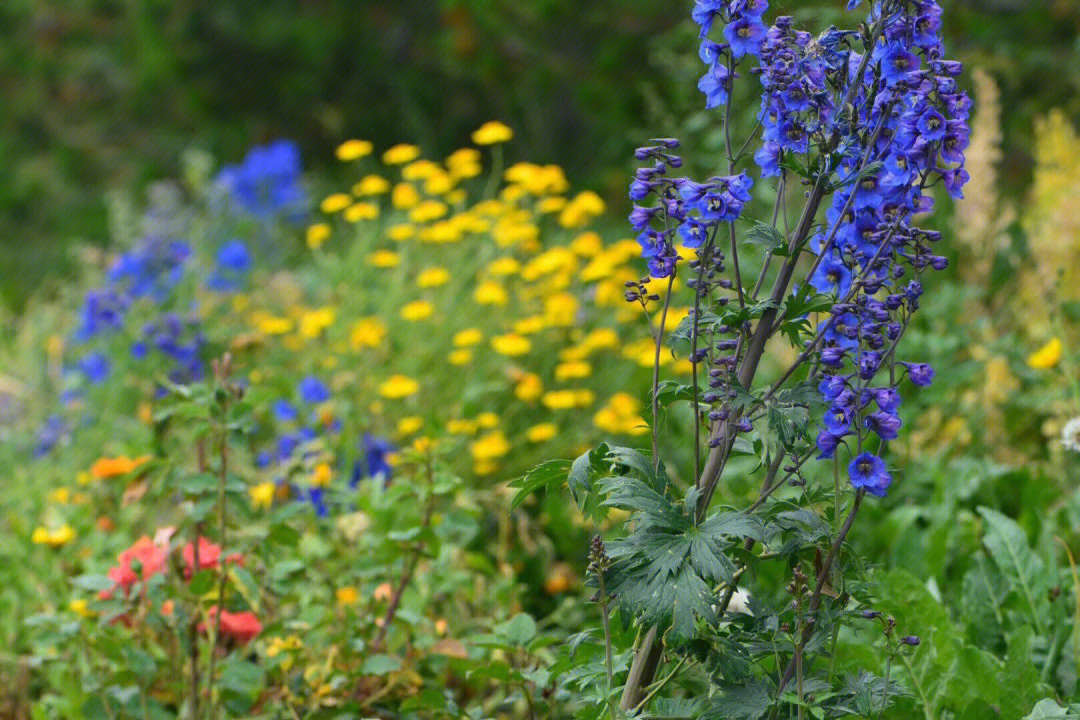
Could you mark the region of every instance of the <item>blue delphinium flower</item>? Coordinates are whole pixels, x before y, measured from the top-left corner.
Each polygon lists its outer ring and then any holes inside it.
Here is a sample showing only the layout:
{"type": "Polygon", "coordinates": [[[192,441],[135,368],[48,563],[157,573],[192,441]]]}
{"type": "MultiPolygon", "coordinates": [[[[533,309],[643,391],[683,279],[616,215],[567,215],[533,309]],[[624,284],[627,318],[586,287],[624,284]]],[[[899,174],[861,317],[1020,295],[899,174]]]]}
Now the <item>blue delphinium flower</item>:
{"type": "Polygon", "coordinates": [[[884,462],[881,458],[865,451],[852,459],[848,467],[849,478],[852,486],[858,489],[864,489],[869,493],[878,497],[884,497],[892,481],[892,476],[888,471],[884,462]]]}
{"type": "Polygon", "coordinates": [[[211,289],[221,291],[237,290],[253,264],[251,255],[245,243],[239,240],[232,240],[222,245],[216,255],[216,261],[214,270],[207,282],[207,286],[211,289]]]}
{"type": "Polygon", "coordinates": [[[742,15],[724,27],[724,35],[728,42],[735,58],[740,58],[746,55],[760,55],[761,49],[761,43],[766,33],[766,29],[759,17],[748,15],[742,15]]]}
{"type": "Polygon", "coordinates": [[[218,176],[218,182],[226,188],[235,204],[240,208],[257,217],[264,218],[283,213],[294,213],[301,209],[306,201],[306,196],[300,182],[302,168],[299,149],[296,144],[285,140],[279,140],[264,146],[253,147],[241,164],[226,166],[218,176]]]}
{"type": "Polygon", "coordinates": [[[111,368],[111,364],[108,358],[103,353],[97,352],[91,352],[86,355],[79,361],[78,366],[79,369],[89,382],[96,384],[100,384],[108,377],[111,368]]]}
{"type": "Polygon", "coordinates": [[[307,376],[300,381],[298,388],[298,393],[304,402],[314,404],[325,402],[330,399],[331,395],[329,390],[324,383],[314,376],[307,376]]]}

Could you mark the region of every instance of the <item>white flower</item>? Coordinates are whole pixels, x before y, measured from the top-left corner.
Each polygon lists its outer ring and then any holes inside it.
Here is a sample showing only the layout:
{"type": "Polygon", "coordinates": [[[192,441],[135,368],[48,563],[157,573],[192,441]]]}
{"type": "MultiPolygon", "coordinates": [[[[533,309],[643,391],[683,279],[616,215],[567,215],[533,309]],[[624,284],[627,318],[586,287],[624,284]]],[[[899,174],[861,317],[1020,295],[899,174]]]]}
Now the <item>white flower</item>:
{"type": "Polygon", "coordinates": [[[1068,450],[1076,452],[1080,452],[1080,417],[1074,417],[1066,423],[1062,431],[1062,444],[1068,450]]]}

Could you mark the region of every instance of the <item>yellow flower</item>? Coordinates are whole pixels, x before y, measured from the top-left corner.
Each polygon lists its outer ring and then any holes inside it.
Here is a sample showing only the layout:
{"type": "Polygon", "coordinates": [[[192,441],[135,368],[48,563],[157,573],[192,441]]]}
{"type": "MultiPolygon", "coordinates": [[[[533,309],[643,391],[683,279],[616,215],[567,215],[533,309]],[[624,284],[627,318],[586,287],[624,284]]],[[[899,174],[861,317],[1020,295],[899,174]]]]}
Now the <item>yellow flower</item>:
{"type": "Polygon", "coordinates": [[[438,164],[426,159],[420,159],[403,167],[401,171],[402,179],[410,181],[421,180],[429,178],[442,171],[438,164]]]}
{"type": "Polygon", "coordinates": [[[385,381],[379,387],[379,393],[384,397],[390,399],[400,399],[415,394],[419,391],[419,383],[413,379],[403,375],[393,375],[385,381]]]}
{"type": "Polygon", "coordinates": [[[509,298],[505,289],[499,284],[493,281],[487,281],[480,284],[474,291],[474,298],[477,303],[481,305],[503,305],[507,304],[509,298]]]}
{"type": "Polygon", "coordinates": [[[318,337],[323,331],[334,323],[336,315],[334,309],[330,307],[323,307],[316,310],[304,312],[301,316],[298,329],[300,336],[307,339],[312,339],[318,337]]]}
{"type": "Polygon", "coordinates": [[[536,205],[536,212],[540,214],[548,214],[558,212],[564,208],[567,203],[566,198],[561,196],[554,196],[541,199],[536,205]]]}
{"type": "Polygon", "coordinates": [[[402,307],[400,314],[402,318],[411,321],[416,321],[428,318],[434,313],[434,306],[429,302],[422,300],[416,300],[402,307]]]}
{"type": "Polygon", "coordinates": [[[378,218],[379,214],[379,209],[378,205],[367,202],[359,202],[353,204],[344,211],[343,216],[346,221],[352,223],[358,222],[362,220],[372,220],[378,218]]]}
{"type": "Polygon", "coordinates": [[[322,246],[327,239],[331,236],[331,229],[329,225],[325,223],[317,223],[308,227],[306,231],[306,240],[307,246],[311,249],[317,249],[322,246]]]}
{"type": "Polygon", "coordinates": [[[329,485],[332,479],[332,469],[328,463],[323,462],[316,465],[309,480],[310,484],[315,487],[325,487],[329,485]]]}
{"type": "Polygon", "coordinates": [[[354,195],[358,197],[363,197],[383,194],[389,191],[391,187],[390,181],[378,175],[370,174],[365,176],[358,182],[352,186],[351,190],[354,195]]]}
{"type": "Polygon", "coordinates": [[[446,160],[446,165],[449,169],[452,176],[458,179],[465,179],[475,177],[481,174],[482,169],[480,152],[474,148],[463,148],[452,153],[446,160]]]}
{"type": "Polygon", "coordinates": [[[294,324],[290,318],[273,316],[266,313],[254,313],[251,318],[252,322],[259,331],[267,335],[282,335],[290,332],[293,328],[294,324]]]}
{"type": "Polygon", "coordinates": [[[400,255],[392,250],[380,249],[368,256],[368,264],[378,268],[387,268],[394,267],[400,264],[400,255]]]}
{"type": "Polygon", "coordinates": [[[422,270],[418,275],[416,281],[419,288],[428,288],[440,286],[446,284],[450,279],[450,272],[445,268],[436,266],[422,270]]]}
{"type": "Polygon", "coordinates": [[[267,509],[272,506],[275,493],[275,485],[271,482],[263,482],[250,487],[248,491],[252,506],[257,509],[262,507],[267,509]]]}
{"type": "Polygon", "coordinates": [[[336,150],[336,156],[343,161],[348,161],[355,160],[370,155],[373,150],[373,146],[370,141],[355,139],[350,139],[338,146],[336,150]]]}
{"type": "Polygon", "coordinates": [[[584,191],[572,199],[560,213],[559,222],[563,227],[570,228],[579,227],[586,224],[591,218],[601,215],[605,212],[606,206],[604,202],[594,191],[584,191]]]}
{"type": "Polygon", "coordinates": [[[427,200],[418,204],[410,211],[409,218],[413,223],[424,223],[444,217],[448,211],[447,205],[437,200],[427,200]]]}
{"type": "Polygon", "coordinates": [[[557,365],[554,372],[556,380],[561,382],[571,379],[580,379],[588,377],[592,374],[592,368],[591,364],[585,361],[576,361],[574,362],[568,362],[557,365]]]}
{"type": "Polygon", "coordinates": [[[576,297],[568,293],[555,293],[544,300],[544,316],[546,321],[550,326],[559,327],[573,327],[576,323],[579,303],[576,297]]]}
{"type": "Polygon", "coordinates": [[[448,193],[454,188],[455,181],[451,175],[440,169],[437,173],[433,174],[425,180],[424,187],[425,194],[433,195],[440,195],[448,193]]]}
{"type": "Polygon", "coordinates": [[[483,334],[481,330],[477,328],[470,328],[459,331],[455,334],[452,341],[455,347],[468,347],[476,345],[483,341],[483,334]]]}
{"type": "Polygon", "coordinates": [[[581,257],[585,257],[592,258],[598,256],[603,250],[603,241],[598,233],[591,231],[587,231],[576,236],[569,246],[572,251],[581,257]]]}
{"type": "Polygon", "coordinates": [[[471,349],[466,348],[460,348],[452,351],[447,355],[447,360],[451,365],[460,366],[466,365],[472,361],[473,354],[471,349]]]}
{"type": "Polygon", "coordinates": [[[541,397],[543,393],[543,383],[540,377],[533,373],[526,373],[518,379],[513,392],[519,400],[526,402],[531,402],[541,397]]]}
{"type": "Polygon", "coordinates": [[[542,398],[542,402],[544,406],[552,410],[569,409],[576,406],[576,399],[575,392],[571,390],[556,390],[545,393],[542,398]]]}
{"type": "Polygon", "coordinates": [[[477,426],[474,421],[466,419],[450,419],[445,426],[448,433],[458,435],[471,435],[477,433],[477,426]]]}
{"type": "Polygon", "coordinates": [[[600,429],[612,433],[619,433],[637,435],[649,432],[645,422],[639,415],[639,404],[637,399],[627,393],[621,392],[612,396],[606,405],[594,415],[594,425],[600,429]]]}
{"type": "Polygon", "coordinates": [[[412,208],[419,204],[421,198],[419,193],[414,186],[408,183],[399,183],[393,187],[391,194],[391,203],[394,208],[403,210],[412,208]]]}
{"type": "Polygon", "coordinates": [[[359,594],[356,588],[352,586],[345,586],[335,590],[336,599],[339,606],[348,606],[356,604],[359,600],[359,594]]]}
{"type": "Polygon", "coordinates": [[[491,429],[497,426],[499,421],[499,418],[497,414],[492,412],[482,412],[477,416],[476,421],[478,427],[485,429],[491,429]]]}
{"type": "Polygon", "coordinates": [[[345,209],[352,203],[352,199],[348,194],[342,193],[335,193],[323,199],[320,204],[320,208],[322,212],[329,214],[335,213],[345,209]]]}
{"type": "Polygon", "coordinates": [[[59,504],[66,504],[69,502],[71,494],[69,489],[65,487],[61,487],[53,490],[49,493],[49,501],[59,504]]]}
{"type": "Polygon", "coordinates": [[[555,437],[558,431],[557,427],[554,423],[546,422],[531,426],[526,432],[526,438],[533,443],[539,443],[547,441],[555,437]]]}
{"type": "Polygon", "coordinates": [[[377,347],[382,343],[387,333],[385,325],[375,316],[359,319],[352,327],[350,334],[350,345],[354,351],[367,347],[377,347]]]}
{"type": "Polygon", "coordinates": [[[528,339],[520,335],[512,333],[509,333],[492,338],[491,343],[494,350],[499,354],[510,357],[515,357],[523,355],[527,353],[531,350],[531,344],[528,339]]]}
{"type": "Polygon", "coordinates": [[[69,602],[68,606],[71,611],[83,618],[93,617],[95,615],[94,611],[89,609],[87,600],[82,598],[75,598],[69,602]]]}
{"type": "Polygon", "coordinates": [[[513,131],[507,126],[497,121],[490,121],[485,123],[477,130],[472,135],[472,141],[478,145],[488,145],[507,142],[513,137],[513,131]]]}
{"type": "Polygon", "coordinates": [[[424,423],[423,418],[416,416],[409,416],[399,420],[397,427],[397,432],[401,435],[410,435],[416,432],[422,428],[424,423]]]}
{"type": "Polygon", "coordinates": [[[400,224],[389,227],[387,231],[387,236],[394,241],[400,242],[408,239],[414,236],[416,232],[415,226],[411,224],[400,224]]]}
{"type": "Polygon", "coordinates": [[[491,262],[487,267],[487,272],[493,276],[506,276],[516,274],[520,269],[520,264],[515,258],[509,257],[504,257],[491,262]]]}
{"type": "Polygon", "coordinates": [[[536,334],[546,328],[547,324],[543,316],[533,315],[522,319],[514,323],[513,328],[514,332],[524,335],[536,334]]]}
{"type": "Polygon", "coordinates": [[[1037,369],[1049,369],[1054,367],[1060,362],[1063,352],[1063,345],[1060,338],[1055,337],[1038,350],[1029,356],[1027,362],[1030,367],[1037,369]]]}
{"type": "Polygon", "coordinates": [[[37,527],[32,534],[31,541],[35,544],[41,544],[48,545],[52,547],[59,547],[72,541],[75,537],[75,533],[71,526],[65,523],[58,528],[52,529],[48,529],[42,526],[37,527]]]}
{"type": "Polygon", "coordinates": [[[448,202],[453,205],[458,205],[467,199],[467,191],[463,188],[458,188],[446,194],[445,197],[448,202]]]}
{"type": "Polygon", "coordinates": [[[502,431],[497,430],[480,437],[469,446],[470,451],[475,461],[490,461],[506,455],[511,448],[502,431]]]}
{"type": "Polygon", "coordinates": [[[414,145],[401,143],[394,146],[385,151],[382,157],[383,164],[391,165],[402,165],[411,162],[420,156],[420,149],[414,145]]]}

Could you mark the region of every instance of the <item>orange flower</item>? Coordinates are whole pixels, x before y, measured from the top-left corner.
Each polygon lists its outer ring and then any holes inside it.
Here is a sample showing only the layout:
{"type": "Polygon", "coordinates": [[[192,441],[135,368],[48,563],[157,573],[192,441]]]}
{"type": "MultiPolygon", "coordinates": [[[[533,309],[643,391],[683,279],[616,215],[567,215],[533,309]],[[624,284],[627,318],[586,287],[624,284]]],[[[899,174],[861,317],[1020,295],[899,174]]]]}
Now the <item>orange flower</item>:
{"type": "Polygon", "coordinates": [[[94,462],[90,469],[91,475],[98,479],[106,479],[129,474],[141,465],[150,460],[152,456],[146,455],[133,459],[123,456],[112,458],[103,457],[94,462]]]}

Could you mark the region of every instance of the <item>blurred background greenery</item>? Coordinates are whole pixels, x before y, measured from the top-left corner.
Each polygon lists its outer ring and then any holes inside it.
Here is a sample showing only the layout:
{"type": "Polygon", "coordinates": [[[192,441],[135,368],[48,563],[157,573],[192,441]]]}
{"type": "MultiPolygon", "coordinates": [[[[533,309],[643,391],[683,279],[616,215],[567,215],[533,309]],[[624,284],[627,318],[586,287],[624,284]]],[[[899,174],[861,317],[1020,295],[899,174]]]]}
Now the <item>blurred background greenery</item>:
{"type": "MultiPolygon", "coordinates": [[[[620,207],[631,149],[644,138],[663,133],[706,144],[717,117],[704,114],[693,84],[700,71],[688,0],[373,0],[228,0],[211,4],[189,0],[6,0],[0,4],[0,93],[0,309],[19,310],[30,292],[64,277],[75,261],[67,249],[73,243],[107,243],[106,195],[116,187],[136,192],[153,180],[178,175],[183,151],[196,146],[225,161],[238,159],[250,145],[279,137],[293,138],[304,148],[305,166],[333,173],[333,147],[345,137],[364,137],[383,147],[399,141],[419,142],[432,158],[452,152],[483,120],[500,119],[516,129],[511,158],[560,163],[579,186],[593,186],[620,207]]],[[[1080,1],[1063,0],[946,0],[951,55],[990,71],[1002,89],[1004,148],[1002,178],[1006,193],[1019,197],[1030,182],[1032,120],[1055,106],[1074,116],[1080,111],[1080,1]]],[[[840,15],[841,0],[773,0],[773,8],[788,13],[798,6],[800,19],[814,25],[840,15]]]]}

